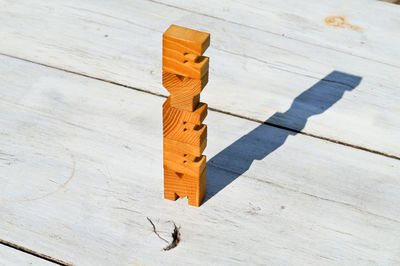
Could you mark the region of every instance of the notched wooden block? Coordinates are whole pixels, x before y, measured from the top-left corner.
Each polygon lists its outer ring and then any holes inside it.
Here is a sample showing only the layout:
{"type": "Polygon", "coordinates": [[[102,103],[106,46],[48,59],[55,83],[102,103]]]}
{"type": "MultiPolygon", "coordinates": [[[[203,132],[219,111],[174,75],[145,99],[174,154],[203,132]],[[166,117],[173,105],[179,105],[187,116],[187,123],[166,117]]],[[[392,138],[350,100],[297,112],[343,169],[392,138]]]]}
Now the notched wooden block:
{"type": "Polygon", "coordinates": [[[199,207],[205,195],[206,185],[206,169],[198,176],[193,176],[182,174],[168,168],[164,168],[164,196],[166,199],[175,200],[179,197],[182,198],[187,196],[189,205],[195,206],[199,207]]]}
{"type": "Polygon", "coordinates": [[[198,157],[201,156],[206,147],[207,143],[207,139],[202,140],[202,142],[200,146],[198,145],[194,145],[180,142],[172,139],[164,138],[163,139],[163,145],[164,151],[175,151],[178,153],[186,154],[190,154],[198,157]]]}
{"type": "Polygon", "coordinates": [[[205,140],[207,136],[207,126],[203,124],[201,125],[197,125],[189,123],[187,123],[182,126],[176,127],[165,127],[163,134],[164,138],[172,139],[173,140],[188,144],[201,146],[202,144],[205,140]]]}
{"type": "Polygon", "coordinates": [[[182,90],[189,91],[193,91],[193,95],[198,94],[200,93],[207,84],[208,82],[208,76],[209,78],[208,72],[200,79],[196,79],[185,77],[180,75],[174,74],[167,72],[164,71],[162,75],[162,82],[164,87],[172,94],[178,93],[182,90]]]}
{"type": "Polygon", "coordinates": [[[206,163],[206,156],[201,155],[206,146],[207,126],[202,123],[207,114],[207,105],[200,102],[200,93],[208,81],[209,58],[201,56],[210,44],[210,34],[178,26],[173,25],[163,34],[163,85],[171,94],[163,104],[164,180],[164,197],[175,201],[179,197],[188,196],[189,205],[199,206],[205,195],[206,163]]]}
{"type": "Polygon", "coordinates": [[[202,146],[207,136],[207,126],[202,124],[201,124],[207,114],[207,104],[200,104],[198,108],[193,112],[178,109],[171,106],[169,97],[163,105],[163,134],[164,138],[171,139],[180,142],[193,145],[202,146]]]}
{"type": "Polygon", "coordinates": [[[187,122],[199,125],[201,124],[207,115],[208,110],[207,109],[207,104],[201,102],[193,112],[179,109],[175,107],[171,106],[171,96],[166,99],[163,105],[163,122],[164,124],[166,120],[168,124],[163,126],[169,126],[174,123],[182,123],[187,122]]]}
{"type": "Polygon", "coordinates": [[[196,79],[200,79],[207,74],[209,66],[209,58],[202,55],[208,47],[210,43],[210,34],[198,31],[175,25],[171,25],[163,36],[163,71],[166,72],[196,79]]]}
{"type": "Polygon", "coordinates": [[[175,171],[181,173],[193,176],[197,176],[202,173],[206,166],[206,156],[202,155],[203,156],[198,157],[188,154],[177,153],[176,151],[164,151],[164,167],[175,171]]]}
{"type": "Polygon", "coordinates": [[[208,72],[209,66],[209,57],[202,57],[200,61],[197,63],[184,60],[180,61],[170,56],[164,48],[163,53],[163,71],[180,75],[196,79],[200,79],[208,72]]]}
{"type": "Polygon", "coordinates": [[[200,79],[195,79],[182,76],[166,72],[163,72],[162,79],[163,85],[170,93],[170,100],[169,104],[174,107],[180,109],[193,112],[197,107],[199,103],[200,99],[200,93],[208,82],[208,72],[200,79]]]}

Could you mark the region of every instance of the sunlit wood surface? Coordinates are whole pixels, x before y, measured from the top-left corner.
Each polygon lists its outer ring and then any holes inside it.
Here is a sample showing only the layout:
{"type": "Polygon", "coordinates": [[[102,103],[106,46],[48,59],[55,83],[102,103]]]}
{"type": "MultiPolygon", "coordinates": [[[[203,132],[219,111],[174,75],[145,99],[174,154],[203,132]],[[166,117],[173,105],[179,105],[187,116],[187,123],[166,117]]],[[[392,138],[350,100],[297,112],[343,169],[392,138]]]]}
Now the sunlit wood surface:
{"type": "Polygon", "coordinates": [[[400,265],[400,52],[400,5],[374,0],[340,1],[206,1],[199,3],[178,0],[156,1],[12,1],[0,0],[0,265],[44,265],[54,263],[80,265],[400,265]],[[162,105],[168,92],[161,85],[161,35],[172,23],[211,33],[211,45],[205,54],[210,57],[209,83],[202,93],[202,100],[211,108],[205,121],[208,126],[206,200],[199,208],[188,206],[186,198],[174,202],[163,199],[162,140],[162,105]],[[181,237],[175,248],[164,250],[173,240],[174,225],[181,237]]]}

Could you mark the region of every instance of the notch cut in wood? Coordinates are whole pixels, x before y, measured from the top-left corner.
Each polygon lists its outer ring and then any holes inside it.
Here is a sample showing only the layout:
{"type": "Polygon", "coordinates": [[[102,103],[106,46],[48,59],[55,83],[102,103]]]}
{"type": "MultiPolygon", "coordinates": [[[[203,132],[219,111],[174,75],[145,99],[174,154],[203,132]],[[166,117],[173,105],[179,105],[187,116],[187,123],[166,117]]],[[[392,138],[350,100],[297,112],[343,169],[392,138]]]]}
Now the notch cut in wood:
{"type": "Polygon", "coordinates": [[[201,56],[208,47],[210,43],[210,34],[182,27],[174,25],[171,25],[163,35],[163,72],[175,74],[196,79],[200,79],[208,72],[209,64],[209,58],[201,56]]]}

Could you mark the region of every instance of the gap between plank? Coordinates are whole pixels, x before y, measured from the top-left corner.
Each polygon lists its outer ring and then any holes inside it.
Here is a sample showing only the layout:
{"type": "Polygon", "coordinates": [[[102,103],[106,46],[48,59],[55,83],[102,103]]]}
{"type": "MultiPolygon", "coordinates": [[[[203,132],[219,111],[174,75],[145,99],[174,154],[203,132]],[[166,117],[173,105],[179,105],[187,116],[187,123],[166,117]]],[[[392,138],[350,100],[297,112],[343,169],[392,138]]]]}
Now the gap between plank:
{"type": "Polygon", "coordinates": [[[388,154],[375,150],[356,145],[337,140],[326,137],[321,136],[310,133],[304,132],[305,131],[300,131],[280,125],[275,124],[268,122],[263,121],[236,114],[221,110],[210,107],[207,109],[217,112],[248,120],[262,124],[274,127],[285,130],[304,135],[323,140],[342,145],[361,150],[365,151],[384,156],[390,158],[400,160],[400,157],[394,155],[388,154]]]}
{"type": "Polygon", "coordinates": [[[58,265],[69,266],[70,266],[74,265],[63,261],[49,256],[35,251],[19,245],[0,239],[0,244],[14,249],[31,255],[50,262],[54,263],[58,265]]]}
{"type": "MultiPolygon", "coordinates": [[[[285,130],[311,137],[353,148],[376,154],[390,158],[400,160],[400,157],[375,150],[356,145],[349,143],[318,135],[297,130],[291,128],[268,122],[248,117],[241,115],[218,109],[210,107],[208,107],[209,110],[232,116],[243,119],[274,127],[285,130]]],[[[58,70],[92,79],[104,82],[123,87],[164,98],[167,98],[168,96],[159,93],[153,92],[143,89],[138,88],[120,83],[113,81],[89,75],[58,67],[49,65],[43,63],[37,62],[11,55],[0,53],[0,55],[19,60],[31,63],[58,70]]]]}

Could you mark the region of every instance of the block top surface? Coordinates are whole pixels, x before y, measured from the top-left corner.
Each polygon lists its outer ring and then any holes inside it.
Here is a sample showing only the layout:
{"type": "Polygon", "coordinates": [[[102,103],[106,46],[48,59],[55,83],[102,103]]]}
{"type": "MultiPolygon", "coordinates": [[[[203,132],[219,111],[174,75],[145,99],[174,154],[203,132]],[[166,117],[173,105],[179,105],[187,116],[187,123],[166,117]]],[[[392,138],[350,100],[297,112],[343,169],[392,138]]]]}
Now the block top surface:
{"type": "Polygon", "coordinates": [[[209,46],[210,42],[210,34],[180,26],[175,25],[171,25],[165,32],[163,35],[163,38],[172,41],[178,42],[191,48],[191,49],[195,49],[198,55],[202,55],[209,46]]]}

